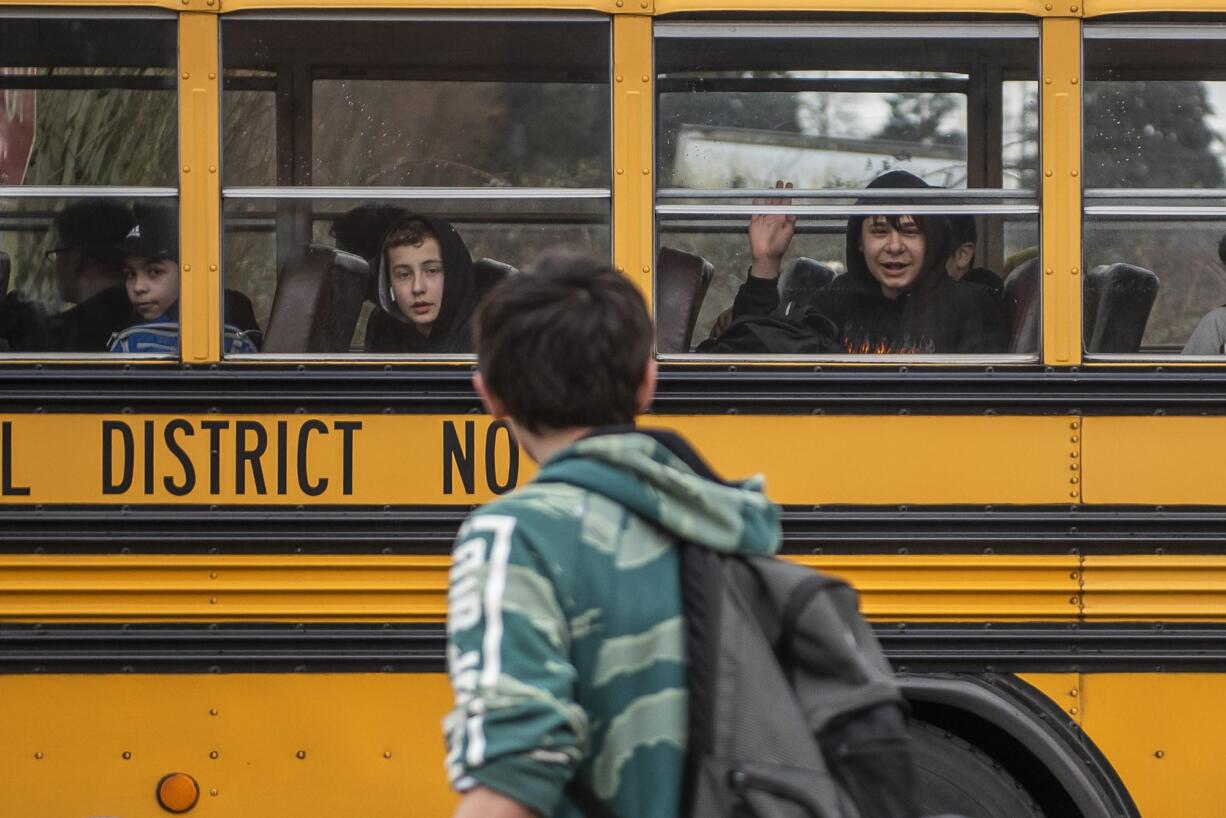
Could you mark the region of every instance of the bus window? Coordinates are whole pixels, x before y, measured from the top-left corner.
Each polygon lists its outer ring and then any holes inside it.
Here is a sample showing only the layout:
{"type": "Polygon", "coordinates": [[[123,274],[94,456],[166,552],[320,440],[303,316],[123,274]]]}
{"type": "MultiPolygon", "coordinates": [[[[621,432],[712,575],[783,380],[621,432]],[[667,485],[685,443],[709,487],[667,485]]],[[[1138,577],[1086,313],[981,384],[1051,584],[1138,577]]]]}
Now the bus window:
{"type": "Polygon", "coordinates": [[[657,23],[658,158],[656,307],[661,352],[748,355],[1036,355],[1039,337],[1037,260],[1038,228],[1038,29],[1032,23],[734,23],[699,21],[657,23]],[[866,230],[882,222],[891,234],[878,252],[866,230]],[[922,242],[898,241],[900,217],[922,242]]]}
{"type": "Polygon", "coordinates": [[[130,234],[146,213],[166,213],[178,253],[177,184],[176,24],[173,14],[88,13],[47,11],[0,20],[0,87],[4,89],[5,105],[0,135],[0,277],[0,354],[119,353],[142,356],[175,357],[178,351],[177,330],[155,349],[139,349],[115,341],[126,330],[156,317],[163,325],[176,322],[177,298],[152,300],[143,285],[134,285],[134,295],[125,287],[125,243],[138,250],[130,234]]]}
{"type": "Polygon", "coordinates": [[[225,166],[223,236],[226,286],[248,294],[265,333],[262,354],[470,354],[470,317],[477,303],[502,276],[513,274],[544,249],[561,243],[611,257],[611,161],[608,21],[595,16],[474,16],[377,14],[315,17],[239,16],[222,20],[224,68],[223,119],[225,166]]]}
{"type": "Polygon", "coordinates": [[[1226,234],[1226,207],[1220,206],[1226,183],[1222,160],[1226,138],[1226,82],[1222,78],[1223,59],[1219,55],[1226,36],[1226,24],[1195,24],[1088,24],[1085,29],[1084,139],[1085,193],[1083,302],[1085,351],[1090,355],[1130,355],[1151,358],[1169,355],[1222,356],[1226,342],[1226,274],[1221,243],[1226,234]]]}

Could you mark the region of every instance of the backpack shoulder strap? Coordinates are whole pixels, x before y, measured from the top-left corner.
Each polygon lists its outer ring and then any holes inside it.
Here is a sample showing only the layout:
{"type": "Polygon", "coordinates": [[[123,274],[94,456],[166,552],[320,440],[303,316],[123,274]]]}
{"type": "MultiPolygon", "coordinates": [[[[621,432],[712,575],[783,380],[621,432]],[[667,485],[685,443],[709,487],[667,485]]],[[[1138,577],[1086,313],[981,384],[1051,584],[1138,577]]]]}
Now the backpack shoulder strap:
{"type": "Polygon", "coordinates": [[[576,776],[567,784],[566,793],[570,800],[586,818],[619,818],[616,814],[601,801],[589,785],[576,776]]]}

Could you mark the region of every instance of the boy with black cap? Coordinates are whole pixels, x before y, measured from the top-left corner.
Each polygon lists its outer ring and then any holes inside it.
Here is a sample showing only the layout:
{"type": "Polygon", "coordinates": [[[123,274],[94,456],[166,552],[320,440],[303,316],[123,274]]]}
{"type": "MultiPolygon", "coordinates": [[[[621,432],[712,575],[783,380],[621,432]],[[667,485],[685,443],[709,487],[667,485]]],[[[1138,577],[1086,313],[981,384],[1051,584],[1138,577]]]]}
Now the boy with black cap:
{"type": "MultiPolygon", "coordinates": [[[[167,208],[151,208],[138,215],[137,221],[123,241],[123,271],[127,296],[136,321],[111,339],[107,349],[113,352],[176,355],[179,348],[178,304],[180,291],[178,224],[177,213],[167,208]]],[[[242,330],[227,323],[224,327],[223,350],[227,353],[250,353],[259,352],[259,330],[242,330]]]]}

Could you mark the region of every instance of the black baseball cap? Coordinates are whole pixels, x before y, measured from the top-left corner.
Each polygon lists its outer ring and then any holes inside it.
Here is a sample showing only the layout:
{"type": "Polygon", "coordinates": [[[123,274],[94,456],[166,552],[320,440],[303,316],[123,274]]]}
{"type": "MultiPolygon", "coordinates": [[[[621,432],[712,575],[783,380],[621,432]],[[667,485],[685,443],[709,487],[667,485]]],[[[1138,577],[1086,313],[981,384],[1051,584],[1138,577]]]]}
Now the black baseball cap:
{"type": "Polygon", "coordinates": [[[126,256],[136,256],[155,260],[166,259],[179,260],[179,226],[176,210],[169,208],[150,208],[136,213],[136,223],[123,240],[123,251],[126,256]]]}

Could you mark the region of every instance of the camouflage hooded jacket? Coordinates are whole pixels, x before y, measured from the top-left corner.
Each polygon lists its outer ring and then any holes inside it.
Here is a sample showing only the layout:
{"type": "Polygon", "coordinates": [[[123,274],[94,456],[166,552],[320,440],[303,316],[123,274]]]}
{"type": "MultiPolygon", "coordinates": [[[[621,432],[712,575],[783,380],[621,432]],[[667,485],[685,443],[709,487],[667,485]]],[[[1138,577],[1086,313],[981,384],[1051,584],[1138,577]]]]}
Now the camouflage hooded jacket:
{"type": "Polygon", "coordinates": [[[722,551],[774,554],[779,542],[778,509],[763,495],[761,477],[738,484],[719,483],[675,434],[631,431],[588,436],[547,460],[534,482],[476,511],[458,532],[449,589],[448,658],[455,703],[445,720],[448,776],[460,792],[479,785],[498,791],[544,816],[580,816],[565,796],[566,785],[576,774],[615,814],[640,818],[675,818],[681,794],[686,732],[686,688],[676,538],[683,538],[722,551]]]}

